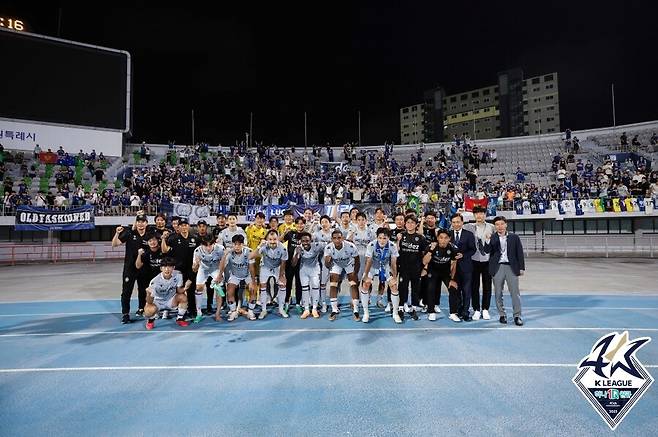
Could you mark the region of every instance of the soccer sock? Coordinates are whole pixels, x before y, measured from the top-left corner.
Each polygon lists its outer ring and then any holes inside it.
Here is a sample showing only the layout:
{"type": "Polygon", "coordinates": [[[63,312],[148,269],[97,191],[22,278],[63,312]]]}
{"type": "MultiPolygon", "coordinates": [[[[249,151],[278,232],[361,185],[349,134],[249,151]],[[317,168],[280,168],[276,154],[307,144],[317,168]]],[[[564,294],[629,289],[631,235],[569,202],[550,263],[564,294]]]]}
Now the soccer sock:
{"type": "MultiPolygon", "coordinates": [[[[369,313],[369,303],[370,295],[369,291],[360,287],[360,299],[364,310],[364,314],[369,313]]],[[[358,311],[358,301],[356,301],[355,306],[355,312],[358,311]]]]}
{"type": "Polygon", "coordinates": [[[333,312],[337,313],[338,311],[338,302],[337,298],[330,298],[331,305],[332,311],[333,312]]]}
{"type": "Polygon", "coordinates": [[[207,297],[204,289],[203,291],[202,289],[201,294],[196,294],[196,304],[197,314],[201,316],[202,312],[201,309],[206,307],[205,303],[207,302],[207,297]]]}
{"type": "Polygon", "coordinates": [[[256,306],[256,302],[254,301],[249,301],[248,306],[249,310],[253,311],[254,310],[256,306]]]}
{"type": "Polygon", "coordinates": [[[393,308],[393,312],[396,313],[400,310],[399,309],[400,299],[399,294],[395,294],[391,293],[391,301],[393,308]]]}
{"type": "Polygon", "coordinates": [[[326,284],[320,284],[319,293],[319,303],[321,304],[326,302],[326,284]]]}
{"type": "Polygon", "coordinates": [[[319,288],[311,288],[311,303],[314,308],[315,308],[318,306],[319,302],[319,288]]]}
{"type": "Polygon", "coordinates": [[[231,303],[229,303],[228,306],[230,311],[232,312],[236,311],[237,307],[235,302],[231,303]]]}
{"type": "Polygon", "coordinates": [[[309,309],[310,295],[309,285],[302,285],[302,298],[301,305],[303,305],[305,309],[309,309]]]}
{"type": "MultiPolygon", "coordinates": [[[[353,312],[359,312],[359,299],[352,299],[353,307],[353,312]]],[[[368,300],[369,298],[369,292],[368,294],[368,300]]]]}
{"type": "Polygon", "coordinates": [[[178,319],[183,319],[185,314],[187,310],[186,308],[183,308],[179,306],[178,309],[178,319]]]}
{"type": "Polygon", "coordinates": [[[285,285],[281,286],[279,286],[279,289],[277,294],[277,298],[278,306],[280,311],[283,311],[285,307],[286,297],[287,290],[285,285]]]}
{"type": "Polygon", "coordinates": [[[263,287],[261,284],[260,291],[260,296],[259,294],[260,300],[260,304],[262,308],[263,311],[266,311],[267,304],[268,298],[267,287],[263,287]]]}

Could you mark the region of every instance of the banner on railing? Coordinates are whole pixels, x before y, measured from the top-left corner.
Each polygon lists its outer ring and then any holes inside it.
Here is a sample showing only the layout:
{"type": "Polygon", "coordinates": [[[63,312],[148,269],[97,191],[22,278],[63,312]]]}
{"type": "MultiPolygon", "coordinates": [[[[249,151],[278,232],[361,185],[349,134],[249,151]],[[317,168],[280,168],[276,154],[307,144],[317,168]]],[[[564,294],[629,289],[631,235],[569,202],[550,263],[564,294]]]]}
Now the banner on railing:
{"type": "Polygon", "coordinates": [[[68,209],[63,211],[53,210],[28,206],[17,206],[15,225],[15,230],[20,231],[37,231],[60,230],[82,230],[95,228],[95,221],[94,206],[90,205],[68,209]]]}
{"type": "Polygon", "coordinates": [[[195,224],[200,220],[208,220],[210,216],[210,207],[205,205],[194,205],[182,203],[173,203],[173,215],[180,217],[186,217],[191,225],[195,224]]]}

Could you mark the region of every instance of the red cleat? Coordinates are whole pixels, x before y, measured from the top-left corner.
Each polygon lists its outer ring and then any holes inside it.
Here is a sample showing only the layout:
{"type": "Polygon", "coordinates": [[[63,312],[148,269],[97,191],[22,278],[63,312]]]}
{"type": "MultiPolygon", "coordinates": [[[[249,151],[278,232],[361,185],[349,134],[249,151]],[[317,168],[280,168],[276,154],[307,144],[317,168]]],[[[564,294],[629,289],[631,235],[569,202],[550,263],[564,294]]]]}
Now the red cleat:
{"type": "Polygon", "coordinates": [[[188,322],[183,319],[177,319],[176,322],[176,324],[182,327],[185,327],[189,326],[189,322],[188,322]]]}
{"type": "Polygon", "coordinates": [[[146,322],[146,326],[145,324],[147,330],[152,330],[155,326],[155,322],[150,320],[146,322]]]}

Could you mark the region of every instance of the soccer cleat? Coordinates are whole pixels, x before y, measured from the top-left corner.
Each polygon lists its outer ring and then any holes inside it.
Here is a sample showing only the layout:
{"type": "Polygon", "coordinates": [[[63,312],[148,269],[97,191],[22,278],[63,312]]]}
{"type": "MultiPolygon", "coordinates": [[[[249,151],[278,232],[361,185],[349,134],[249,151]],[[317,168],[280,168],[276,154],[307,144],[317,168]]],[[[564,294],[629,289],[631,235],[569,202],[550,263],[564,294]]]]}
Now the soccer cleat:
{"type": "Polygon", "coordinates": [[[518,326],[523,326],[524,324],[524,323],[521,317],[514,317],[515,324],[518,326]]]}
{"type": "Polygon", "coordinates": [[[417,310],[412,310],[411,315],[412,319],[416,321],[419,320],[419,317],[416,311],[417,310]]]}
{"type": "Polygon", "coordinates": [[[485,320],[490,320],[491,317],[490,316],[489,311],[485,309],[485,310],[482,311],[482,318],[485,320]]]}
{"type": "Polygon", "coordinates": [[[369,312],[364,312],[364,314],[362,318],[362,322],[364,323],[368,323],[369,321],[369,312]]]}
{"type": "Polygon", "coordinates": [[[202,314],[199,312],[192,322],[196,323],[200,323],[203,319],[204,318],[202,314]]]}
{"type": "Polygon", "coordinates": [[[246,315],[247,318],[252,321],[257,319],[252,309],[249,309],[246,315]]]}
{"type": "Polygon", "coordinates": [[[123,324],[127,324],[131,323],[131,320],[129,314],[123,314],[121,322],[123,324]]]}
{"type": "Polygon", "coordinates": [[[422,313],[426,313],[427,311],[427,306],[425,305],[421,305],[422,309],[421,310],[422,313]]]}
{"type": "Polygon", "coordinates": [[[279,315],[284,318],[289,318],[289,314],[284,310],[279,309],[278,312],[279,315]]]}
{"type": "Polygon", "coordinates": [[[137,310],[135,314],[137,315],[135,316],[143,316],[144,312],[144,310],[145,309],[141,308],[137,310]]]}
{"type": "Polygon", "coordinates": [[[405,313],[409,313],[410,312],[410,308],[406,302],[403,306],[403,310],[405,313]]]}
{"type": "Polygon", "coordinates": [[[394,321],[396,324],[400,324],[402,323],[402,319],[400,317],[398,313],[394,312],[392,313],[392,317],[394,321]]]}
{"type": "Polygon", "coordinates": [[[387,313],[391,313],[392,311],[392,306],[390,302],[388,302],[384,310],[387,313]]]}
{"type": "Polygon", "coordinates": [[[353,320],[358,322],[359,320],[360,322],[361,317],[358,311],[353,313],[353,320]]]}
{"type": "Polygon", "coordinates": [[[397,313],[399,318],[402,320],[404,320],[405,316],[405,314],[403,310],[401,309],[399,309],[397,313]]]}
{"type": "Polygon", "coordinates": [[[331,321],[335,321],[337,317],[338,313],[333,311],[332,311],[329,316],[329,320],[331,321]]]}
{"type": "Polygon", "coordinates": [[[428,320],[431,321],[435,321],[437,320],[436,313],[429,313],[428,316],[428,320]]]}
{"type": "Polygon", "coordinates": [[[381,309],[385,308],[385,305],[384,305],[382,300],[381,299],[377,299],[376,306],[376,307],[381,309]]]}
{"type": "Polygon", "coordinates": [[[499,322],[502,324],[507,324],[507,320],[506,315],[501,315],[499,319],[499,322]]]}
{"type": "Polygon", "coordinates": [[[306,308],[300,317],[301,319],[305,319],[309,317],[311,313],[309,313],[311,312],[307,309],[306,308]]]}
{"type": "Polygon", "coordinates": [[[303,309],[301,305],[297,304],[296,307],[297,313],[299,314],[303,313],[303,309]]]}
{"type": "Polygon", "coordinates": [[[169,310],[164,310],[163,309],[161,318],[164,319],[169,319],[169,310]]]}
{"type": "Polygon", "coordinates": [[[458,314],[452,313],[454,314],[450,314],[449,319],[453,321],[454,322],[462,322],[462,319],[458,318],[460,317],[456,315],[458,314]]]}
{"type": "Polygon", "coordinates": [[[238,314],[237,310],[235,311],[230,311],[227,318],[228,321],[231,322],[237,319],[238,318],[238,314]]]}
{"type": "Polygon", "coordinates": [[[188,322],[182,318],[178,318],[177,320],[176,318],[176,323],[178,326],[185,327],[189,326],[189,322],[188,322]]]}
{"type": "Polygon", "coordinates": [[[263,320],[267,315],[268,312],[267,311],[264,307],[259,314],[258,317],[259,320],[263,320]]]}
{"type": "Polygon", "coordinates": [[[320,318],[320,315],[316,308],[313,308],[311,312],[313,318],[317,319],[320,318]]]}
{"type": "Polygon", "coordinates": [[[476,321],[481,319],[481,315],[480,311],[475,311],[472,317],[472,319],[476,321]]]}
{"type": "Polygon", "coordinates": [[[322,303],[320,312],[321,311],[322,314],[323,312],[323,314],[327,312],[327,305],[326,303],[322,303]]]}
{"type": "Polygon", "coordinates": [[[146,326],[145,324],[147,330],[152,330],[155,326],[155,320],[153,319],[149,319],[148,321],[147,319],[146,326]]]}
{"type": "Polygon", "coordinates": [[[440,309],[439,305],[435,305],[434,308],[434,312],[438,314],[439,313],[441,313],[441,309],[440,309]]]}

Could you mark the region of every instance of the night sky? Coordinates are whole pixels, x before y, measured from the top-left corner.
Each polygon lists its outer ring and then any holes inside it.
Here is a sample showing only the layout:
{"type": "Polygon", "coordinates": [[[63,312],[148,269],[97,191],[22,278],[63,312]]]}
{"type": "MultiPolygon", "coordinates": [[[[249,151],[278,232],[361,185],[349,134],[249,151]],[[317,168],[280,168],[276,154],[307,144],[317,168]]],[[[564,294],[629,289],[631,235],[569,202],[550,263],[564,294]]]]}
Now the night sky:
{"type": "Polygon", "coordinates": [[[238,2],[244,7],[195,5],[166,9],[147,7],[148,2],[124,3],[124,7],[108,2],[105,11],[100,11],[100,2],[41,4],[17,1],[0,3],[0,13],[25,19],[35,33],[57,36],[59,7],[62,13],[60,37],[130,51],[134,63],[133,140],[163,143],[170,139],[182,143],[191,142],[191,109],[196,111],[196,140],[228,144],[243,138],[249,127],[249,112],[254,112],[254,137],[267,143],[303,145],[303,112],[308,112],[309,144],[340,143],[357,140],[357,110],[361,110],[362,142],[367,145],[399,140],[399,107],[421,102],[424,90],[441,84],[450,94],[496,83],[497,71],[520,66],[527,77],[557,71],[559,75],[561,126],[573,130],[612,125],[610,86],[614,81],[618,124],[658,119],[658,26],[654,1],[548,2],[465,2],[452,6],[446,2],[349,4],[308,2],[288,5],[284,2],[238,2]]]}

